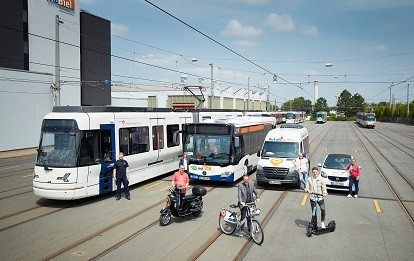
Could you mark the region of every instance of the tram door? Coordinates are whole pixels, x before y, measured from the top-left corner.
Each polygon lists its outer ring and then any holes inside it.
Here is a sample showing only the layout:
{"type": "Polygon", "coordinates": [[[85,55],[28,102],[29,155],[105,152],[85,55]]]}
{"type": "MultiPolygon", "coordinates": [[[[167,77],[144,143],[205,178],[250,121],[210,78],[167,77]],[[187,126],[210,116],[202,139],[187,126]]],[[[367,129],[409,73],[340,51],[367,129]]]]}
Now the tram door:
{"type": "Polygon", "coordinates": [[[164,136],[164,127],[165,119],[159,118],[153,118],[151,119],[150,120],[151,124],[152,142],[152,153],[150,154],[154,156],[152,156],[149,164],[154,164],[158,163],[162,161],[162,152],[164,148],[165,144],[164,136]]]}
{"type": "Polygon", "coordinates": [[[102,194],[110,192],[113,190],[113,164],[116,160],[115,139],[115,128],[114,124],[103,124],[100,126],[101,158],[102,156],[101,165],[101,169],[99,177],[99,194],[102,194]]]}

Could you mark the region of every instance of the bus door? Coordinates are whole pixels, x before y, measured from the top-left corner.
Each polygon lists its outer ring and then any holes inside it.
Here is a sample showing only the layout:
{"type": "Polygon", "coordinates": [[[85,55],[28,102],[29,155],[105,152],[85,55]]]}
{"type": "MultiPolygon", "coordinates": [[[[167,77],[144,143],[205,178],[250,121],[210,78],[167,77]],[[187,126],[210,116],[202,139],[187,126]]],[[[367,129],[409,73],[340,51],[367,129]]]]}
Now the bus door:
{"type": "Polygon", "coordinates": [[[163,161],[162,156],[162,152],[164,148],[165,144],[166,141],[164,139],[165,119],[159,118],[151,118],[150,121],[151,125],[152,141],[152,154],[151,152],[152,157],[151,157],[149,165],[159,163],[163,161]]]}
{"type": "Polygon", "coordinates": [[[115,124],[101,124],[100,129],[101,137],[100,135],[101,151],[101,158],[102,156],[101,164],[101,168],[99,178],[99,194],[102,194],[110,192],[113,190],[113,165],[116,161],[115,138],[115,124]]]}

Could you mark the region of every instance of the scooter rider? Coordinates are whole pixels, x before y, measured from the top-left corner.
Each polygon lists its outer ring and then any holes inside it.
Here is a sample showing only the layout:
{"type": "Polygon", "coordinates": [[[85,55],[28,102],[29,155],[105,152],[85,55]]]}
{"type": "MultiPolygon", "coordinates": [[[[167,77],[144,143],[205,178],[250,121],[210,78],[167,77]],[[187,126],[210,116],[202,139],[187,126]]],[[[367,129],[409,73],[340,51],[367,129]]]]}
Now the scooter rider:
{"type": "Polygon", "coordinates": [[[180,190],[179,192],[180,198],[180,206],[178,207],[182,208],[182,200],[186,193],[186,190],[189,185],[189,179],[188,175],[185,170],[185,166],[182,164],[180,164],[179,167],[179,171],[178,171],[173,174],[172,181],[172,188],[175,188],[176,185],[180,190]]]}
{"type": "Polygon", "coordinates": [[[317,203],[320,207],[321,211],[321,228],[326,228],[325,224],[324,224],[326,213],[324,198],[328,195],[326,185],[324,181],[319,174],[318,167],[313,167],[312,170],[312,174],[308,179],[306,190],[307,192],[311,194],[310,197],[310,201],[311,209],[312,209],[317,206],[316,205],[317,203]]]}
{"type": "MultiPolygon", "coordinates": [[[[244,174],[242,183],[238,185],[238,204],[241,211],[241,220],[242,220],[247,217],[246,216],[247,209],[246,203],[250,203],[255,202],[259,203],[260,201],[260,197],[258,192],[254,185],[249,183],[249,176],[246,174],[244,174]],[[254,198],[253,193],[256,197],[256,201],[254,198]]],[[[250,221],[249,220],[247,225],[250,233],[250,221]]],[[[244,228],[244,224],[240,229],[242,232],[244,228]]]]}

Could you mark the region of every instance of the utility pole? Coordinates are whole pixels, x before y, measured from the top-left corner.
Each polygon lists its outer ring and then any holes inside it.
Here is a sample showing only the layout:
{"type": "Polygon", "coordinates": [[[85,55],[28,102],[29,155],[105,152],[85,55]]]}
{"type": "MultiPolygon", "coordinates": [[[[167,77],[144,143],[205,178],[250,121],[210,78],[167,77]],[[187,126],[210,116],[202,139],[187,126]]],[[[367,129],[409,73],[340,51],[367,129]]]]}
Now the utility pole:
{"type": "Polygon", "coordinates": [[[60,106],[60,51],[59,40],[60,42],[59,33],[59,24],[60,22],[59,15],[56,15],[55,18],[55,87],[54,85],[55,93],[54,92],[55,100],[55,106],[60,106]]]}
{"type": "Polygon", "coordinates": [[[395,108],[395,98],[393,93],[392,98],[392,114],[394,114],[395,108]]]}
{"type": "Polygon", "coordinates": [[[407,84],[407,119],[409,119],[409,84],[407,84]]]}
{"type": "Polygon", "coordinates": [[[274,111],[277,111],[277,105],[276,96],[275,98],[275,104],[274,111]]]}
{"type": "Polygon", "coordinates": [[[211,68],[211,90],[209,106],[210,109],[213,109],[213,102],[214,96],[213,81],[213,63],[212,63],[210,64],[209,64],[211,68]]]}
{"type": "Polygon", "coordinates": [[[249,105],[250,107],[250,78],[248,75],[247,80],[248,80],[247,87],[247,103],[246,106],[248,111],[250,109],[249,105]]]}
{"type": "Polygon", "coordinates": [[[270,96],[269,98],[270,92],[270,87],[268,82],[267,84],[267,100],[266,107],[266,111],[270,111],[270,96]]]}
{"type": "Polygon", "coordinates": [[[392,109],[392,87],[390,87],[390,109],[392,109]]]}

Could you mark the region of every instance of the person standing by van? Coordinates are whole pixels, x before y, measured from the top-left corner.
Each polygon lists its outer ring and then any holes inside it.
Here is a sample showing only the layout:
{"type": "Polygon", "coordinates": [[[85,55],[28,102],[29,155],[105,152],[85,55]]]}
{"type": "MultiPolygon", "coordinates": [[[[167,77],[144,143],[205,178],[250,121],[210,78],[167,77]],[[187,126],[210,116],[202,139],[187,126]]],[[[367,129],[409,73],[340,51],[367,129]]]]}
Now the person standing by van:
{"type": "Polygon", "coordinates": [[[306,190],[307,192],[311,194],[310,198],[310,202],[311,208],[312,209],[318,204],[321,210],[321,226],[322,228],[326,228],[325,224],[324,223],[326,215],[326,212],[324,198],[328,195],[326,185],[323,178],[319,175],[319,172],[318,167],[313,167],[312,170],[312,174],[308,179],[306,190]]]}
{"type": "Polygon", "coordinates": [[[359,187],[360,173],[360,169],[359,165],[356,164],[356,160],[354,157],[351,162],[351,164],[349,164],[345,170],[345,172],[349,172],[349,193],[347,197],[352,197],[352,189],[354,185],[355,187],[355,191],[354,198],[356,198],[358,197],[359,187]]]}
{"type": "Polygon", "coordinates": [[[304,158],[302,153],[298,153],[298,158],[294,161],[295,167],[298,173],[299,173],[299,177],[300,181],[303,186],[304,191],[306,192],[306,188],[308,177],[309,163],[307,158],[305,156],[304,158]]]}

